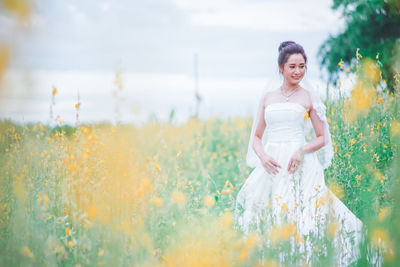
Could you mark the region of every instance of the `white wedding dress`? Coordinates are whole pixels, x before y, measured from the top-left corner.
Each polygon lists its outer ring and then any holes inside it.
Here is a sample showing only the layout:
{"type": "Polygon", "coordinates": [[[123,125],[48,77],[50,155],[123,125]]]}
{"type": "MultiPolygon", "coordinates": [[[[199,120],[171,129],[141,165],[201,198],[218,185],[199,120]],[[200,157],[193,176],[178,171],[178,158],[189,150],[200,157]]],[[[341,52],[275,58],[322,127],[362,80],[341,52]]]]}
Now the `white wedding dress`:
{"type": "MultiPolygon", "coordinates": [[[[259,164],[251,173],[238,193],[235,205],[235,225],[241,229],[246,235],[253,230],[268,236],[268,231],[286,220],[295,224],[298,236],[320,235],[326,232],[324,227],[329,226],[334,230],[334,245],[336,252],[337,266],[346,266],[355,261],[359,256],[359,250],[358,245],[362,237],[362,222],[326,187],[324,179],[324,170],[319,161],[316,152],[305,154],[302,163],[299,168],[293,175],[287,171],[289,160],[298,148],[306,143],[304,128],[306,122],[304,118],[306,111],[305,107],[300,104],[292,102],[282,102],[267,105],[264,111],[264,118],[266,122],[266,128],[267,140],[264,146],[266,153],[277,161],[282,167],[276,175],[270,174],[259,164]]],[[[312,265],[311,258],[313,251],[313,244],[304,242],[305,261],[312,265]]]]}

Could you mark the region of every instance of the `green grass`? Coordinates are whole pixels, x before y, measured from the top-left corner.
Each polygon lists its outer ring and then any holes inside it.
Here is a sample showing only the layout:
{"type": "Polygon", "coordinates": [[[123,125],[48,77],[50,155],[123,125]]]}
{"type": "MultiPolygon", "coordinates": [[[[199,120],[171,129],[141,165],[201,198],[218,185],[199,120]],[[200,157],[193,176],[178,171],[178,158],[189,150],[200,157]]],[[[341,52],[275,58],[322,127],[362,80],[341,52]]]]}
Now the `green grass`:
{"type": "MultiPolygon", "coordinates": [[[[251,124],[251,118],[238,118],[228,120],[212,119],[204,121],[193,119],[180,125],[158,122],[150,122],[140,128],[129,125],[93,124],[76,127],[65,125],[52,128],[39,123],[23,125],[3,120],[0,125],[0,266],[94,266],[98,265],[133,266],[253,266],[259,264],[276,267],[279,263],[286,266],[303,265],[305,258],[294,238],[290,225],[275,229],[277,234],[273,243],[267,242],[274,236],[269,232],[259,234],[253,233],[246,237],[235,226],[233,215],[236,196],[251,171],[245,164],[245,160],[251,124]],[[279,255],[285,256],[279,261],[279,255]]],[[[348,110],[343,100],[327,104],[327,116],[330,121],[331,133],[335,149],[333,164],[324,171],[327,186],[364,222],[366,239],[361,245],[361,257],[356,266],[372,266],[369,249],[381,239],[387,248],[382,251],[385,266],[396,266],[400,259],[400,211],[400,184],[399,153],[400,133],[398,95],[391,96],[380,91],[365,110],[351,121],[345,119],[348,110]]],[[[336,266],[330,235],[311,236],[314,243],[313,266],[336,266]]]]}

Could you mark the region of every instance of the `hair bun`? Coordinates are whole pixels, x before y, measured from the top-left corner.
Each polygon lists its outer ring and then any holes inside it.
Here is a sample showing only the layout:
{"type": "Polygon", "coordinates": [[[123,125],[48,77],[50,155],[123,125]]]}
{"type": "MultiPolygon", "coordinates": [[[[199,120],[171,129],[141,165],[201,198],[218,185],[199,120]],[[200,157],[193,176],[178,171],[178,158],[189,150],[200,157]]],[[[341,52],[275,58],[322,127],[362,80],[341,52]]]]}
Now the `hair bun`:
{"type": "Polygon", "coordinates": [[[293,42],[295,41],[285,41],[280,44],[278,49],[279,53],[286,47],[297,43],[293,42]]]}

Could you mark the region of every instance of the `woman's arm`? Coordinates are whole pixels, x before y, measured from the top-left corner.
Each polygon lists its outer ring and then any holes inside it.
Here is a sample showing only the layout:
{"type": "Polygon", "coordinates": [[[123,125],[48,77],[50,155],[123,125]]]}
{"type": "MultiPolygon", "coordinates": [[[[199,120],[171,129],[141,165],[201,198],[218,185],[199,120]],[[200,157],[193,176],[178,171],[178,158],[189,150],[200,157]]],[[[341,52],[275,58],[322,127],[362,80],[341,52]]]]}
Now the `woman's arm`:
{"type": "Polygon", "coordinates": [[[262,139],[263,134],[265,130],[266,126],[265,120],[263,119],[263,115],[265,108],[265,98],[264,96],[262,107],[259,111],[256,117],[257,122],[256,127],[253,138],[253,142],[252,146],[255,152],[260,159],[261,159],[266,156],[266,154],[263,148],[262,139]]]}
{"type": "Polygon", "coordinates": [[[266,128],[266,125],[264,117],[265,103],[266,97],[265,95],[262,102],[262,106],[258,113],[256,118],[257,120],[256,129],[254,133],[252,146],[257,156],[259,157],[262,164],[266,171],[269,173],[277,174],[279,172],[277,168],[281,168],[281,167],[272,157],[268,156],[264,150],[262,142],[262,137],[264,132],[266,128]]]}
{"type": "Polygon", "coordinates": [[[315,109],[311,106],[311,108],[309,114],[316,136],[316,138],[312,141],[305,145],[301,148],[303,154],[314,152],[318,150],[325,145],[325,138],[324,123],[319,117],[315,109]]]}
{"type": "Polygon", "coordinates": [[[301,147],[297,150],[289,161],[287,169],[290,173],[294,173],[299,167],[302,161],[305,154],[313,152],[318,150],[325,145],[325,138],[324,123],[319,117],[315,109],[311,106],[309,113],[310,118],[316,134],[316,138],[312,141],[301,147]]]}

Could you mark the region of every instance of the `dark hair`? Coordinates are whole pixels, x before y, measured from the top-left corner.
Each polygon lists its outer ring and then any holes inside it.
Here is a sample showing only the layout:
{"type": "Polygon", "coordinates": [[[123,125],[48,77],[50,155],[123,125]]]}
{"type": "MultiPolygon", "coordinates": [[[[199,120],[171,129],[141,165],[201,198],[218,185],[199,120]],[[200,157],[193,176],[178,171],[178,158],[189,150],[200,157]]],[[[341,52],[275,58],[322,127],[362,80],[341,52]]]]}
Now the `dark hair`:
{"type": "Polygon", "coordinates": [[[278,64],[282,68],[287,61],[290,55],[295,54],[300,54],[304,57],[305,63],[307,63],[307,57],[303,48],[300,44],[298,44],[293,41],[284,41],[279,45],[279,49],[278,64]]]}

